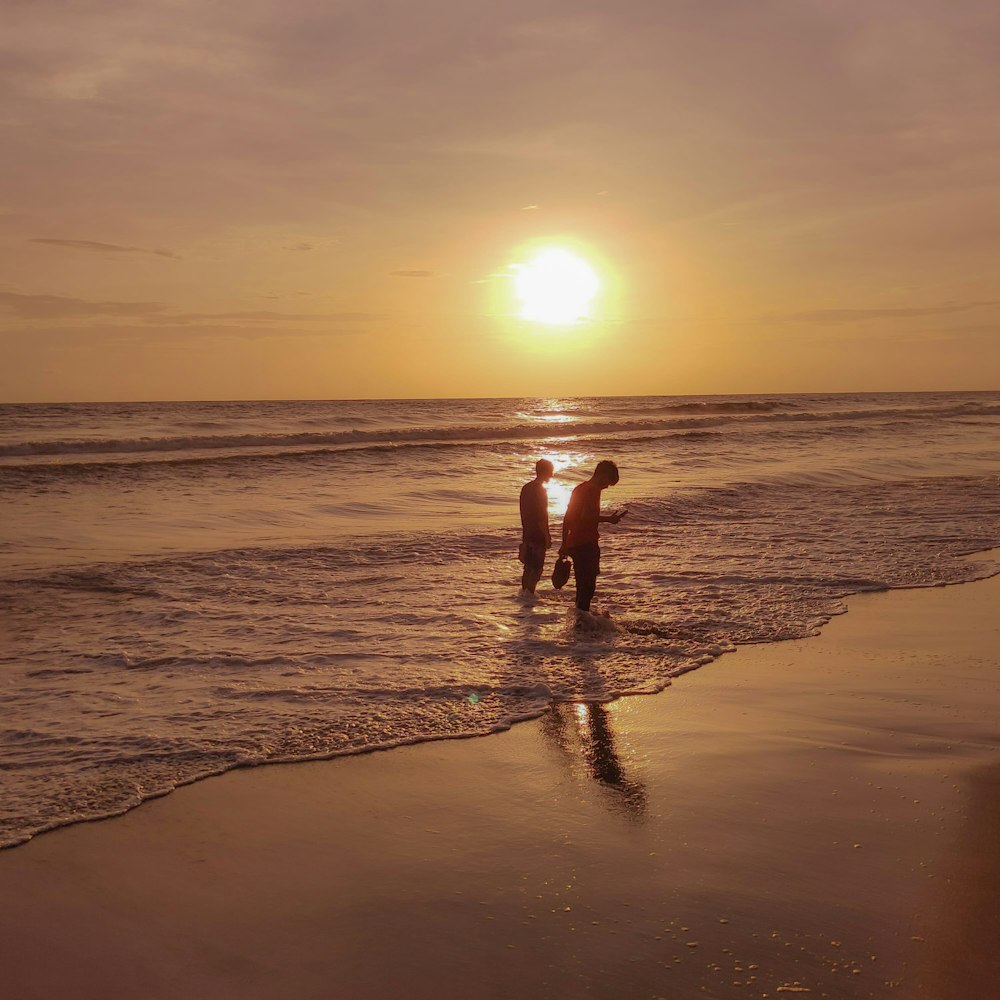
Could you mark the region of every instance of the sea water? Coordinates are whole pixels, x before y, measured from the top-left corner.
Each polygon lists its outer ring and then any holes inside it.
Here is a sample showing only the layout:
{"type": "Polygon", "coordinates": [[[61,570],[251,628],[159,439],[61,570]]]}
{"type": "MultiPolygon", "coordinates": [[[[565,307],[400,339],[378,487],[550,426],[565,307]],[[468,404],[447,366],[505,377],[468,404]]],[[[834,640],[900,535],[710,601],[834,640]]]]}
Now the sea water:
{"type": "Polygon", "coordinates": [[[241,765],[335,756],[431,739],[486,734],[540,713],[554,700],[600,700],[661,689],[674,677],[740,645],[812,635],[857,591],[957,583],[998,572],[999,566],[966,556],[1000,544],[1000,393],[968,393],[467,400],[13,405],[0,407],[0,846],[68,822],[111,815],[191,781],[241,765]],[[544,579],[535,603],[519,595],[517,497],[539,456],[557,465],[549,493],[555,537],[571,489],[605,457],[619,463],[622,482],[605,494],[608,506],[629,508],[620,526],[603,526],[603,569],[594,610],[610,612],[610,621],[575,622],[572,586],[554,592],[544,579]]]}

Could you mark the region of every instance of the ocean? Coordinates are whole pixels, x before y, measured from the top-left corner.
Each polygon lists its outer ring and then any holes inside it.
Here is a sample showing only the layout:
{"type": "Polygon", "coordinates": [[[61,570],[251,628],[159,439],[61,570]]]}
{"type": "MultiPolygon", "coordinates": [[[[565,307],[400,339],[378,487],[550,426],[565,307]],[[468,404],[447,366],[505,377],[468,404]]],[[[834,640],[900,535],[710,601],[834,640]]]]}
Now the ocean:
{"type": "Polygon", "coordinates": [[[388,401],[0,405],[0,847],[71,822],[114,815],[190,781],[246,765],[337,756],[428,740],[487,734],[540,714],[554,701],[602,700],[663,689],[671,679],[740,646],[813,635],[857,592],[958,583],[1000,572],[997,563],[969,555],[1000,545],[1000,392],[962,393],[388,401]],[[535,603],[520,596],[518,492],[541,456],[558,469],[549,489],[554,536],[571,489],[604,457],[618,462],[622,482],[605,494],[608,506],[630,511],[621,524],[602,529],[603,562],[595,608],[611,617],[576,624],[572,585],[555,592],[544,579],[535,603]]]}

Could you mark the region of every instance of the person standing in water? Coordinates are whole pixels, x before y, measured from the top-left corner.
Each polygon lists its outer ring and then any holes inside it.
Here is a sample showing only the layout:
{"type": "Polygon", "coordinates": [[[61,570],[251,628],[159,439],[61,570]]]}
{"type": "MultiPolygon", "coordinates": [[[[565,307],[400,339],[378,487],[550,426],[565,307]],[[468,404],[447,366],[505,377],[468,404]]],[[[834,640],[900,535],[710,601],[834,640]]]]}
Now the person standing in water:
{"type": "Polygon", "coordinates": [[[546,552],[552,543],[548,517],[548,497],[545,485],[552,477],[555,468],[550,461],[541,458],[535,465],[536,477],[522,487],[520,494],[520,512],[522,527],[522,540],[519,550],[519,558],[524,566],[521,584],[524,591],[533,594],[542,575],[546,552]]]}
{"type": "Polygon", "coordinates": [[[559,557],[569,556],[572,560],[576,587],[576,607],[582,611],[589,611],[595,591],[600,568],[599,522],[617,524],[627,512],[623,510],[612,514],[602,514],[600,508],[602,490],[619,483],[619,470],[613,461],[600,461],[591,478],[574,488],[563,522],[562,544],[559,550],[559,557]]]}

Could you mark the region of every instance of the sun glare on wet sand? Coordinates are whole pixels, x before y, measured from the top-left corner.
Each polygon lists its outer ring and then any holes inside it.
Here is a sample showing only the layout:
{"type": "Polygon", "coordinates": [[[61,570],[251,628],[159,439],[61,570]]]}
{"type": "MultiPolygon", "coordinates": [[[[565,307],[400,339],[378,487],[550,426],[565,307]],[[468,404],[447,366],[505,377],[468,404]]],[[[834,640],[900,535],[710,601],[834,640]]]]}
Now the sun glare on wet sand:
{"type": "Polygon", "coordinates": [[[515,294],[520,304],[519,316],[525,320],[552,325],[566,325],[590,318],[592,301],[602,285],[596,271],[584,260],[567,250],[559,248],[547,248],[538,251],[526,262],[513,265],[515,294]]]}

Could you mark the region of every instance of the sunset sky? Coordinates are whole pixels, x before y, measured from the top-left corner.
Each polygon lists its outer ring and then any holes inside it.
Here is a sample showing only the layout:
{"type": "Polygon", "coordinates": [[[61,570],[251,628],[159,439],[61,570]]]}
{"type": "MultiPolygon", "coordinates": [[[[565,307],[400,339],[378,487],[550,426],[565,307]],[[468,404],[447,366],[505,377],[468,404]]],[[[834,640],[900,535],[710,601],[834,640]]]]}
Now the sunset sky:
{"type": "Polygon", "coordinates": [[[0,401],[541,395],[996,388],[1000,362],[1000,6],[990,0],[392,0],[196,0],[14,0],[6,5],[0,43],[0,345],[0,401]],[[602,281],[591,319],[560,326],[518,318],[512,267],[543,247],[567,248],[591,266],[602,281]]]}

